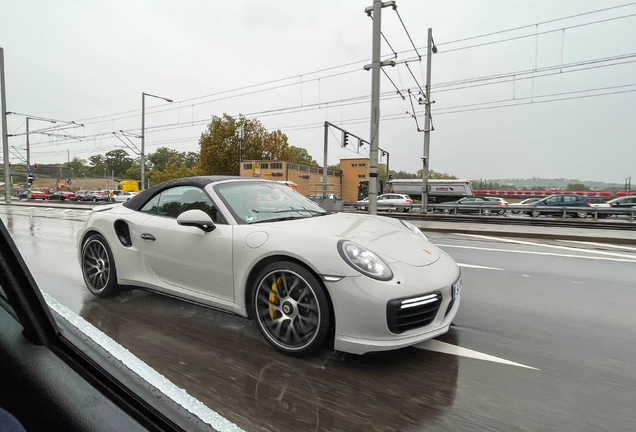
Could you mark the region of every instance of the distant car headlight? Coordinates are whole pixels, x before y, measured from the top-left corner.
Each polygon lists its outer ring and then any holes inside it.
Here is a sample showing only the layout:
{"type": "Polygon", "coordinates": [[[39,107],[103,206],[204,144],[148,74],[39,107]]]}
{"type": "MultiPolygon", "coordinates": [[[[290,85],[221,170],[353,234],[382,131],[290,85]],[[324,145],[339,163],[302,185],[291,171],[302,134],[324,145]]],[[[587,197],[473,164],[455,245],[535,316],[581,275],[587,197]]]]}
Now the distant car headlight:
{"type": "Polygon", "coordinates": [[[340,240],[338,243],[338,250],[342,258],[352,267],[361,273],[376,280],[387,281],[393,279],[393,273],[387,264],[373,252],[349,240],[340,240]]]}
{"type": "Polygon", "coordinates": [[[422,237],[424,240],[428,241],[428,238],[423,234],[421,230],[412,224],[406,221],[402,220],[399,221],[407,228],[417,235],[422,237]]]}

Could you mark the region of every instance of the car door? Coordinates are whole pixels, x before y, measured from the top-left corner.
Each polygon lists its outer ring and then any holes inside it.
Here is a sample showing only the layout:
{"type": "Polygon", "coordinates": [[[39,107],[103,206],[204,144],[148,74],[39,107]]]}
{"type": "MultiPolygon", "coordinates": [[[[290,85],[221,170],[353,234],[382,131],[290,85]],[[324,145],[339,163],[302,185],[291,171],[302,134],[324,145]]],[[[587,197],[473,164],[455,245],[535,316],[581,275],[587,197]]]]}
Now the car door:
{"type": "Polygon", "coordinates": [[[232,227],[226,223],[214,204],[202,189],[192,186],[179,186],[165,190],[148,202],[140,211],[153,215],[140,224],[141,241],[139,243],[143,261],[162,282],[182,289],[187,293],[203,296],[209,296],[228,301],[234,301],[232,250],[232,227]],[[212,232],[206,232],[196,227],[178,225],[177,218],[182,212],[193,209],[202,210],[210,215],[217,226],[212,232]]]}

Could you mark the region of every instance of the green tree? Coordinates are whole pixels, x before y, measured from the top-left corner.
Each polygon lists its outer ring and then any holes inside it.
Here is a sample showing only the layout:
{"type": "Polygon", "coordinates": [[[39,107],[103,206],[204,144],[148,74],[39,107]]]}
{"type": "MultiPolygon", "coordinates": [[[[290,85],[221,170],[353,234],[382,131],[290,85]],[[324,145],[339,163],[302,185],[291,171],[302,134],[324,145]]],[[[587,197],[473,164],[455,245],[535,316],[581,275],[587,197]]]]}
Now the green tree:
{"type": "Polygon", "coordinates": [[[290,150],[293,152],[293,156],[291,160],[294,162],[299,163],[310,165],[319,165],[312,157],[305,148],[290,146],[290,150]]]}
{"type": "Polygon", "coordinates": [[[94,167],[99,164],[103,164],[105,162],[104,160],[104,156],[100,154],[95,155],[91,156],[88,159],[90,163],[91,166],[94,167]]]}
{"type": "Polygon", "coordinates": [[[590,190],[588,187],[581,183],[571,183],[567,185],[566,190],[567,191],[588,191],[590,190]]]}
{"type": "Polygon", "coordinates": [[[177,151],[166,147],[160,147],[155,152],[148,155],[147,158],[152,165],[152,169],[163,171],[168,163],[170,162],[171,157],[181,154],[177,151]]]}
{"type": "Polygon", "coordinates": [[[214,116],[211,122],[201,136],[199,141],[200,147],[200,158],[199,171],[205,175],[239,175],[239,141],[236,133],[239,126],[244,125],[244,137],[242,145],[242,160],[281,160],[290,159],[294,156],[289,147],[287,136],[279,131],[269,133],[257,119],[247,119],[241,115],[236,119],[224,113],[222,117],[214,116]]]}
{"type": "Polygon", "coordinates": [[[180,165],[176,163],[169,163],[164,170],[153,170],[152,184],[158,184],[165,181],[179,178],[190,177],[194,176],[199,175],[198,168],[189,168],[184,164],[180,165]]]}
{"type": "Polygon", "coordinates": [[[338,171],[341,170],[340,165],[340,163],[338,163],[334,165],[329,165],[328,168],[330,170],[338,171]]]}
{"type": "Polygon", "coordinates": [[[128,154],[125,150],[121,149],[113,150],[107,152],[104,156],[104,162],[107,166],[108,172],[107,171],[108,176],[112,172],[115,176],[120,177],[125,173],[127,169],[134,165],[134,161],[128,154]]]}
{"type": "Polygon", "coordinates": [[[74,157],[72,161],[67,164],[71,166],[74,177],[82,177],[82,174],[89,175],[90,169],[86,164],[86,160],[76,157],[74,157]]]}

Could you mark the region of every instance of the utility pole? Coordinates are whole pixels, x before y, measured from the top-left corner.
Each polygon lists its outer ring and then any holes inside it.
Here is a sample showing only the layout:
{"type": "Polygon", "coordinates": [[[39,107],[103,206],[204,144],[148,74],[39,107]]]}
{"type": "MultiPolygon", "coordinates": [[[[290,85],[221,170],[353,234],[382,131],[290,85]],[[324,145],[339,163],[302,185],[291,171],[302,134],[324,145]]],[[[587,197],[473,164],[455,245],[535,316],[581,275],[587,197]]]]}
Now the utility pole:
{"type": "Polygon", "coordinates": [[[325,121],[324,128],[324,157],[323,172],[323,176],[322,197],[325,198],[326,196],[327,187],[328,173],[328,140],[329,122],[325,121]]]}
{"type": "Polygon", "coordinates": [[[241,171],[242,153],[242,146],[244,135],[244,125],[240,125],[238,129],[239,145],[239,176],[241,171]]]}
{"type": "Polygon", "coordinates": [[[430,164],[430,142],[431,120],[431,65],[432,53],[437,52],[437,48],[433,46],[432,28],[428,28],[427,60],[427,71],[425,91],[425,118],[424,141],[422,177],[422,190],[421,213],[428,213],[428,176],[430,164]]]}
{"type": "Polygon", "coordinates": [[[2,127],[3,160],[4,164],[5,202],[10,204],[11,198],[10,176],[9,167],[9,154],[8,139],[6,105],[5,75],[4,60],[4,52],[3,48],[0,48],[0,74],[1,78],[0,85],[0,111],[2,127]]]}
{"type": "Polygon", "coordinates": [[[142,114],[141,137],[140,165],[140,182],[141,190],[144,190],[145,168],[145,96],[156,97],[154,98],[162,99],[172,104],[173,100],[159,96],[149,94],[142,92],[142,114]]]}
{"type": "Polygon", "coordinates": [[[377,214],[378,180],[378,158],[379,136],[380,108],[380,79],[381,57],[381,10],[383,5],[381,0],[374,0],[372,10],[373,15],[372,46],[372,62],[371,66],[372,74],[371,111],[370,144],[369,195],[369,213],[373,215],[377,214]]]}

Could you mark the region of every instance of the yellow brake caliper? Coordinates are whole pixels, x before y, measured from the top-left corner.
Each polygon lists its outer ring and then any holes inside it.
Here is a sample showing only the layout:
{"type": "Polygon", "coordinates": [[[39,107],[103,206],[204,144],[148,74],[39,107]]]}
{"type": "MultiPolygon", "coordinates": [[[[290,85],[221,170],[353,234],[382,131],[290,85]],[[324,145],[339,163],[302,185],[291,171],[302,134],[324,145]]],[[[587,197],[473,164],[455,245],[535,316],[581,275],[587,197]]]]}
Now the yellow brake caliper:
{"type": "Polygon", "coordinates": [[[269,295],[269,300],[270,304],[269,309],[269,313],[272,320],[276,319],[275,314],[276,316],[276,310],[273,305],[279,305],[279,301],[278,296],[274,293],[277,293],[277,286],[281,284],[282,284],[282,278],[278,277],[274,283],[272,283],[271,288],[272,292],[269,295]]]}

